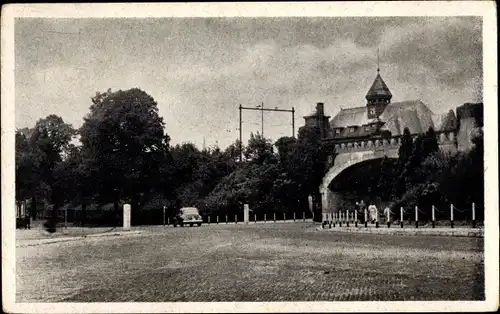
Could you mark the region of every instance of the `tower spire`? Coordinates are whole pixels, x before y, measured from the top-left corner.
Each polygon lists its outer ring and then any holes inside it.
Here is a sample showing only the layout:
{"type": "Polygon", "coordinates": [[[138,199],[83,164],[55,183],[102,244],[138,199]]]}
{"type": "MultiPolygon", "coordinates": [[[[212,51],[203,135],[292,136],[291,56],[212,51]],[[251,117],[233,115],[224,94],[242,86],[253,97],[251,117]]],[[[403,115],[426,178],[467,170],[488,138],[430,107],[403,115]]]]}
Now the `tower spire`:
{"type": "Polygon", "coordinates": [[[380,71],[379,62],[379,48],[377,48],[377,75],[380,71]]]}

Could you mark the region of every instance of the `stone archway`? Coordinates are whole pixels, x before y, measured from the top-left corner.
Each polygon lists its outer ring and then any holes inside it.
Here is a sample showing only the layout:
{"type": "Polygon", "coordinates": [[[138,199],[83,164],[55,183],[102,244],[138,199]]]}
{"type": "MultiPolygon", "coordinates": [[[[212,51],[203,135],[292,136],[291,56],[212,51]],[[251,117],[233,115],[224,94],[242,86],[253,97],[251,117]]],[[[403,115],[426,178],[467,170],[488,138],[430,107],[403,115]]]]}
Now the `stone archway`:
{"type": "Polygon", "coordinates": [[[338,154],[335,158],[333,166],[329,170],[323,178],[322,182],[319,188],[319,190],[321,197],[321,201],[323,216],[328,213],[332,213],[336,211],[335,205],[336,201],[339,197],[338,193],[330,189],[330,185],[334,179],[347,169],[357,164],[371,160],[380,159],[385,157],[392,158],[398,158],[398,148],[386,148],[388,149],[372,150],[343,153],[338,154]]]}

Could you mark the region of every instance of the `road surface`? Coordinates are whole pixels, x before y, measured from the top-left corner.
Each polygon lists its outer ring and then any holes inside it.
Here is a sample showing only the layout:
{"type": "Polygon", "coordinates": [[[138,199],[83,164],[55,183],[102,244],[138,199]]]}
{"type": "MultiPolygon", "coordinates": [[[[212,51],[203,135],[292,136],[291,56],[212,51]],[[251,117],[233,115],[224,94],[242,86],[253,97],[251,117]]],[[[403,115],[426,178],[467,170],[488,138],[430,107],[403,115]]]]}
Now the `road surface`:
{"type": "Polygon", "coordinates": [[[294,223],[296,224],[216,225],[181,228],[151,228],[140,235],[128,236],[90,238],[83,240],[16,248],[16,302],[97,302],[240,301],[313,301],[398,300],[484,300],[483,238],[467,238],[334,233],[317,231],[311,223],[294,223]]]}

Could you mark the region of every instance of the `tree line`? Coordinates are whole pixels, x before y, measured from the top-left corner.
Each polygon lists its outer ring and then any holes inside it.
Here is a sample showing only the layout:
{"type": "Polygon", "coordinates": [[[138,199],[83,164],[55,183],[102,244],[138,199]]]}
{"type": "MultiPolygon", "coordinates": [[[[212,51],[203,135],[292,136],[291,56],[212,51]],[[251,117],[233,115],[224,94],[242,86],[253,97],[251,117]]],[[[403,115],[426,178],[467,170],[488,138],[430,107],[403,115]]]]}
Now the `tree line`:
{"type": "Polygon", "coordinates": [[[171,217],[180,206],[197,206],[205,215],[216,214],[226,214],[232,217],[241,210],[243,203],[249,203],[255,213],[307,210],[307,195],[315,194],[323,173],[325,154],[317,135],[319,130],[303,129],[299,132],[298,138],[284,137],[273,143],[259,134],[252,134],[246,146],[236,141],[224,149],[217,147],[199,149],[191,143],[171,145],[170,138],[164,131],[165,124],[158,113],[158,106],[154,99],[144,91],[136,88],[130,90],[98,92],[91,100],[90,112],[84,117],[83,125],[77,130],[54,114],[39,120],[34,127],[16,130],[16,201],[30,200],[28,210],[32,217],[37,217],[42,210],[55,220],[62,209],[78,209],[81,223],[100,223],[119,224],[122,204],[131,203],[133,211],[133,223],[161,223],[164,206],[171,217]],[[74,138],[79,138],[80,145],[74,145],[74,138]],[[244,156],[240,162],[240,148],[244,156]]]}
{"type": "MultiPolygon", "coordinates": [[[[248,203],[255,214],[290,213],[309,212],[308,195],[319,201],[318,187],[327,169],[327,155],[334,151],[329,144],[321,140],[319,129],[300,127],[297,137],[281,137],[275,143],[258,133],[252,134],[245,145],[237,140],[226,148],[212,147],[200,149],[191,143],[171,145],[163,120],[159,115],[156,101],[144,91],[136,88],[128,90],[98,92],[91,100],[90,110],[79,129],[75,129],[54,114],[39,120],[34,127],[16,130],[16,201],[30,200],[28,210],[33,218],[42,211],[50,213],[53,225],[62,209],[79,209],[78,222],[84,224],[120,224],[122,204],[132,204],[132,224],[161,223],[163,207],[167,208],[167,215],[172,216],[180,206],[197,206],[205,216],[214,215],[233,217],[241,212],[243,204],[248,203]],[[73,138],[79,138],[80,145],[75,145],[73,138]],[[240,161],[240,148],[243,156],[240,161]]],[[[379,175],[372,188],[385,200],[395,204],[417,204],[424,208],[431,203],[438,204],[449,202],[464,207],[472,201],[481,206],[483,202],[483,162],[482,133],[474,137],[475,146],[470,152],[450,154],[439,151],[434,132],[431,128],[427,133],[413,141],[407,129],[405,131],[397,160],[384,159],[379,175]]],[[[321,209],[316,205],[316,217],[320,217],[321,209]]]]}

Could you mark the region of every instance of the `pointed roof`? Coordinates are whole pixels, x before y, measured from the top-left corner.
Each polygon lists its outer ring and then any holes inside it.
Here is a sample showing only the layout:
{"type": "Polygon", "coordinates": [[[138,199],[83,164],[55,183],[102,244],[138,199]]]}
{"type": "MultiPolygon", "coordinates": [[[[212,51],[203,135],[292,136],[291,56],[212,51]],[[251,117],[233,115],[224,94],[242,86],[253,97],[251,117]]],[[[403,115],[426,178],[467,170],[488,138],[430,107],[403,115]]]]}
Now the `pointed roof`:
{"type": "MultiPolygon", "coordinates": [[[[383,112],[380,116],[380,120],[386,123],[381,129],[390,131],[392,135],[402,135],[405,127],[408,127],[412,133],[421,133],[427,131],[429,127],[433,127],[435,131],[447,131],[456,128],[457,120],[453,111],[442,114],[434,114],[421,100],[409,100],[405,101],[393,103],[385,108],[383,112]]],[[[358,107],[342,109],[331,119],[330,124],[332,129],[341,128],[347,128],[350,126],[365,126],[376,121],[375,119],[369,119],[366,113],[366,106],[358,107]]],[[[338,135],[338,137],[347,137],[350,133],[346,131],[338,135]]],[[[360,133],[352,133],[358,136],[360,133]]],[[[361,132],[363,128],[359,128],[361,132]]]]}
{"type": "Polygon", "coordinates": [[[392,95],[387,86],[381,77],[379,73],[377,73],[377,75],[373,83],[366,96],[366,99],[381,98],[392,98],[392,95]]]}

